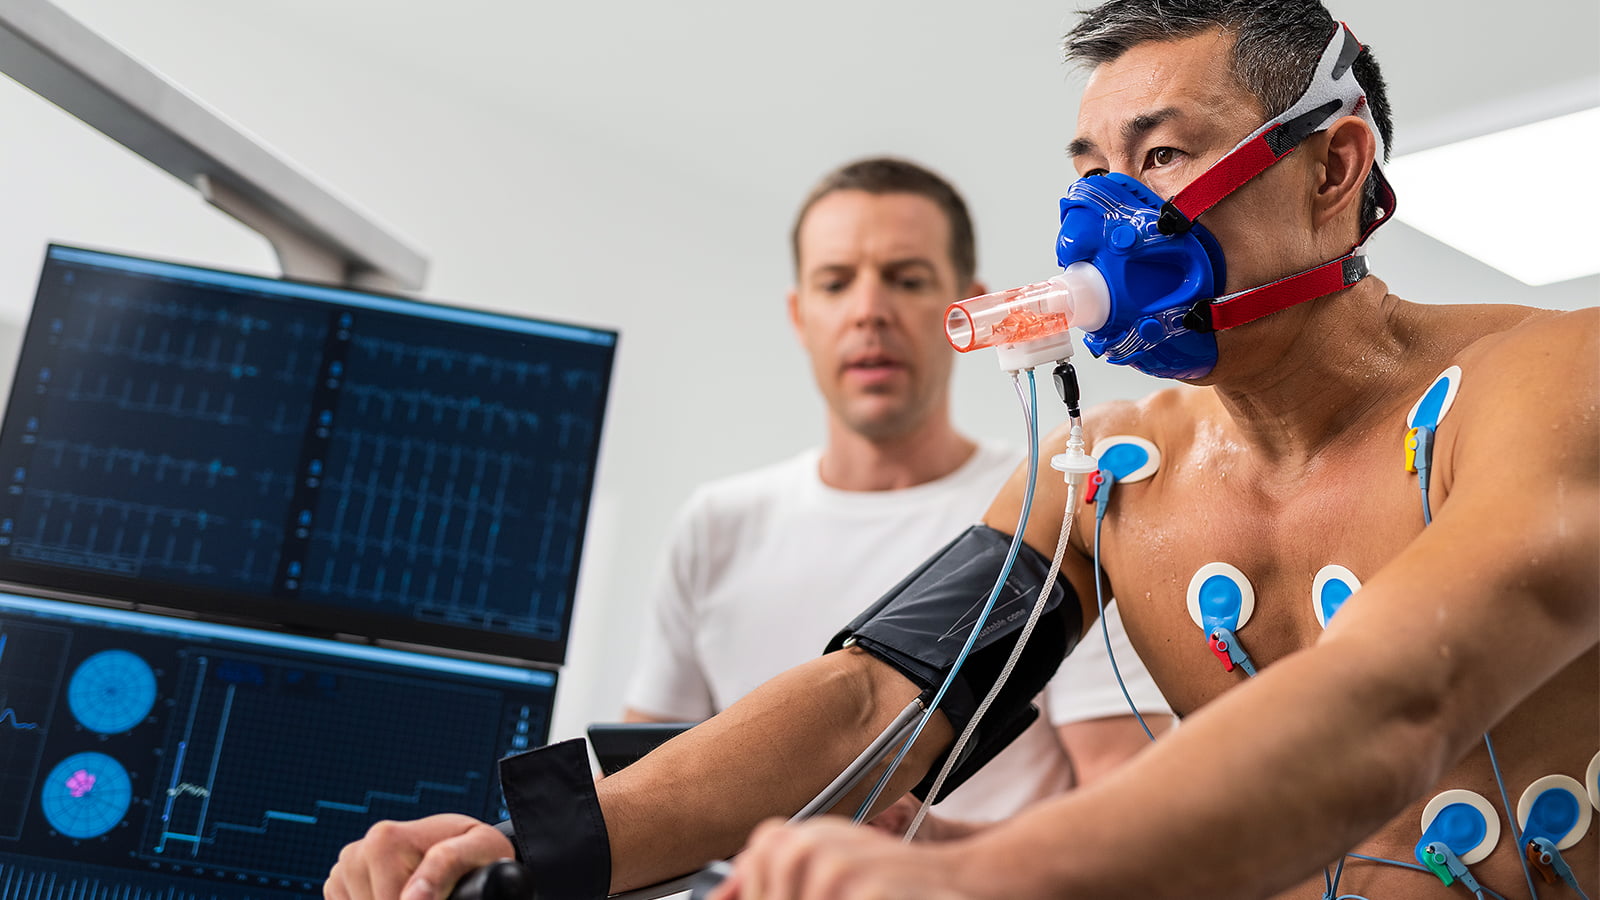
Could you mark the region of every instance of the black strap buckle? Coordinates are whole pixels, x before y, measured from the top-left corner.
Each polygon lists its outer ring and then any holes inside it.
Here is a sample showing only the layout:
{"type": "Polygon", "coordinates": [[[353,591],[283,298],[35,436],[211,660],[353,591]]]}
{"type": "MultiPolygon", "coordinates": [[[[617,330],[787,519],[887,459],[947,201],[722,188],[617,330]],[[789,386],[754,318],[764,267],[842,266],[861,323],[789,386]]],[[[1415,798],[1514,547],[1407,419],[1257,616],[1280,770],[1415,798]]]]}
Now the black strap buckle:
{"type": "Polygon", "coordinates": [[[1185,314],[1183,320],[1183,326],[1193,332],[1202,333],[1213,333],[1216,329],[1213,322],[1211,304],[1215,301],[1212,299],[1204,299],[1196,302],[1185,314]]]}
{"type": "Polygon", "coordinates": [[[1163,235],[1173,235],[1187,233],[1193,226],[1193,222],[1174,205],[1172,200],[1164,201],[1157,223],[1157,228],[1163,235]]]}
{"type": "Polygon", "coordinates": [[[1342,281],[1345,286],[1353,285],[1371,272],[1368,261],[1364,254],[1354,254],[1345,258],[1342,263],[1341,270],[1342,281]]]}

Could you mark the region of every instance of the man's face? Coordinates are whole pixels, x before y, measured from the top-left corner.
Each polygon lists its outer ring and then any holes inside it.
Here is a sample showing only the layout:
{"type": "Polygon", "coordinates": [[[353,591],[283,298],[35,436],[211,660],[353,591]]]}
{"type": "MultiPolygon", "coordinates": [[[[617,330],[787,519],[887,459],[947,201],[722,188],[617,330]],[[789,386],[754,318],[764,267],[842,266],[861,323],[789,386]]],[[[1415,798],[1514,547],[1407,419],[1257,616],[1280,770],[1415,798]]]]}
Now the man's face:
{"type": "MultiPolygon", "coordinates": [[[[1138,178],[1163,198],[1170,198],[1266,120],[1259,101],[1239,84],[1230,69],[1232,38],[1217,30],[1187,38],[1136,45],[1116,60],[1097,66],[1084,91],[1072,153],[1079,175],[1116,172],[1138,178]]],[[[1297,150],[1207,212],[1202,221],[1223,247],[1227,261],[1227,292],[1253,286],[1322,261],[1309,239],[1307,198],[1314,187],[1314,173],[1297,150]]]]}
{"type": "Polygon", "coordinates": [[[847,428],[870,439],[887,439],[910,433],[946,402],[953,355],[943,333],[944,312],[949,303],[965,298],[950,259],[950,223],[935,202],[916,194],[876,194],[845,189],[824,196],[807,211],[798,233],[798,283],[788,296],[791,321],[810,358],[815,379],[833,416],[847,428]]]}

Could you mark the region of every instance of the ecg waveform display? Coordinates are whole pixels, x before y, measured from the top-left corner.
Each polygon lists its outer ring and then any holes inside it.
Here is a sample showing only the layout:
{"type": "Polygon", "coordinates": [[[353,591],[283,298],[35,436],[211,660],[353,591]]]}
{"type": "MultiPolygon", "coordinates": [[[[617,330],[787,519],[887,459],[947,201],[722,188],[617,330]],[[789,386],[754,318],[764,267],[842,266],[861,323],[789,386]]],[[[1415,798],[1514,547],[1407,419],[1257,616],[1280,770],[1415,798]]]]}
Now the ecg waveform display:
{"type": "Polygon", "coordinates": [[[15,560],[119,576],[218,589],[270,592],[293,496],[292,482],[317,384],[317,353],[327,332],[322,317],[261,298],[235,297],[227,309],[207,311],[207,296],[192,288],[158,284],[123,285],[101,273],[66,270],[52,276],[56,290],[41,293],[52,300],[37,307],[24,354],[38,358],[24,372],[6,424],[8,487],[0,529],[15,560]]]}
{"type": "Polygon", "coordinates": [[[374,324],[348,348],[337,429],[330,444],[301,591],[303,596],[372,608],[407,610],[425,619],[485,629],[518,631],[553,642],[560,639],[567,620],[568,578],[575,568],[592,475],[590,454],[599,437],[592,411],[605,385],[595,371],[526,360],[522,354],[455,349],[475,342],[445,340],[436,324],[389,321],[374,324]]]}
{"type": "Polygon", "coordinates": [[[48,254],[0,439],[0,578],[14,582],[305,628],[556,662],[562,660],[615,347],[612,332],[463,311],[380,296],[55,247],[48,254]]]}
{"type": "Polygon", "coordinates": [[[163,884],[185,897],[315,897],[340,848],[380,819],[458,812],[493,821],[504,815],[495,768],[498,757],[545,742],[554,687],[553,674],[47,601],[0,595],[0,693],[31,729],[0,728],[0,891],[10,876],[14,897],[136,897],[163,884]]]}

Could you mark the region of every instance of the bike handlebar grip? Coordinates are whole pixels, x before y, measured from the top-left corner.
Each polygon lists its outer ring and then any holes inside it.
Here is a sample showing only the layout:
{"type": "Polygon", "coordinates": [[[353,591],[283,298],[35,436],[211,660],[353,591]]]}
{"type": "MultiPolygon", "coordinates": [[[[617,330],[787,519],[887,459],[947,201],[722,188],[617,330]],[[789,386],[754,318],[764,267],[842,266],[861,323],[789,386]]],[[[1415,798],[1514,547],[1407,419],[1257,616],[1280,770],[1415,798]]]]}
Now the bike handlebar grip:
{"type": "Polygon", "coordinates": [[[503,859],[472,871],[459,881],[451,892],[449,900],[538,900],[532,875],[529,870],[514,860],[503,859]]]}
{"type": "Polygon", "coordinates": [[[690,900],[705,900],[710,895],[711,891],[721,884],[732,872],[732,865],[724,860],[711,863],[692,878],[689,883],[691,890],[690,900]]]}

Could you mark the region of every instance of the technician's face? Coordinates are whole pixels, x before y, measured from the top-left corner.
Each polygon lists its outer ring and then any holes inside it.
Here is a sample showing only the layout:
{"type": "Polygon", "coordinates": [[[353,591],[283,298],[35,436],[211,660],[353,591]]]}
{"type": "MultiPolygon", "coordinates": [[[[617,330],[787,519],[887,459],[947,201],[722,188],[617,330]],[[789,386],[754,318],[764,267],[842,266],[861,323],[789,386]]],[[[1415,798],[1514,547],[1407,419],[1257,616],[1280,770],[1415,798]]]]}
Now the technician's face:
{"type": "Polygon", "coordinates": [[[942,330],[947,304],[963,298],[949,255],[951,226],[935,202],[914,194],[873,194],[851,190],[830,193],[812,206],[798,231],[799,281],[789,298],[792,323],[810,358],[815,378],[833,416],[849,429],[873,439],[891,438],[911,431],[945,403],[953,355],[942,330]]]}
{"type": "MultiPolygon", "coordinates": [[[[1138,178],[1163,198],[1170,198],[1262,124],[1266,117],[1257,99],[1239,85],[1230,68],[1231,37],[1215,30],[1185,39],[1138,44],[1116,60],[1096,67],[1082,97],[1073,162],[1080,175],[1115,172],[1138,178]]],[[[1297,151],[1223,200],[1201,219],[1222,246],[1227,259],[1227,291],[1250,287],[1303,268],[1302,256],[1320,262],[1309,242],[1309,208],[1303,201],[1312,182],[1303,154],[1297,151]]]]}

